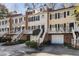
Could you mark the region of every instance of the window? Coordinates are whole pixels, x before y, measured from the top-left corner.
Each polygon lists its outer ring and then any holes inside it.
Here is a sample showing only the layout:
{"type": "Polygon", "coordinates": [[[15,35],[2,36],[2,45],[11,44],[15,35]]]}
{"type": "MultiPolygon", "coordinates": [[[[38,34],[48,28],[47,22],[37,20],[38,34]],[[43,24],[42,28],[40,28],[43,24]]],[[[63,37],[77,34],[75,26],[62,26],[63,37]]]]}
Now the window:
{"type": "Polygon", "coordinates": [[[1,21],[0,24],[1,26],[1,21]]]}
{"type": "Polygon", "coordinates": [[[38,20],[40,20],[40,16],[36,16],[38,17],[38,20]]]}
{"type": "Polygon", "coordinates": [[[52,18],[55,19],[55,14],[52,14],[52,18]]]}
{"type": "Polygon", "coordinates": [[[68,10],[67,13],[68,17],[70,13],[68,10]]]}
{"type": "Polygon", "coordinates": [[[50,14],[50,21],[52,18],[52,14],[50,14]]]}
{"type": "Polygon", "coordinates": [[[64,31],[66,31],[66,23],[64,23],[64,31]]]}
{"type": "Polygon", "coordinates": [[[40,16],[33,16],[35,17],[30,17],[29,19],[29,23],[31,21],[36,21],[40,20],[40,16]]]}
{"type": "Polygon", "coordinates": [[[38,17],[36,17],[36,22],[38,19],[38,17]]]}
{"type": "Polygon", "coordinates": [[[4,25],[4,21],[2,21],[2,25],[4,25]]]}
{"type": "Polygon", "coordinates": [[[30,26],[27,28],[30,29],[30,26]]]}
{"type": "Polygon", "coordinates": [[[35,21],[35,17],[34,15],[33,21],[35,21]]]}
{"type": "Polygon", "coordinates": [[[19,22],[18,21],[18,19],[15,19],[15,23],[19,22]]]}
{"type": "Polygon", "coordinates": [[[57,32],[57,24],[55,24],[55,28],[57,32]]]}
{"type": "Polygon", "coordinates": [[[66,18],[66,12],[64,12],[64,18],[66,18]]]}
{"type": "Polygon", "coordinates": [[[32,17],[30,21],[33,21],[34,18],[32,17]]]}
{"type": "Polygon", "coordinates": [[[5,30],[6,32],[6,27],[5,30]]]}
{"type": "Polygon", "coordinates": [[[58,23],[58,32],[60,29],[60,25],[58,23]]]}
{"type": "Polygon", "coordinates": [[[7,20],[6,19],[5,24],[7,24],[7,20]]]}
{"type": "Polygon", "coordinates": [[[40,19],[40,17],[38,16],[36,16],[36,21],[39,21],[40,19]]]}
{"type": "Polygon", "coordinates": [[[19,18],[19,23],[23,22],[22,21],[22,18],[19,18]]]}
{"type": "Polygon", "coordinates": [[[32,28],[33,30],[33,25],[32,28]]]}
{"type": "Polygon", "coordinates": [[[50,27],[50,31],[52,27],[52,26],[51,24],[50,27]]]}
{"type": "Polygon", "coordinates": [[[55,13],[55,19],[57,19],[57,13],[55,13]]]}
{"type": "Polygon", "coordinates": [[[4,32],[4,28],[2,28],[3,33],[4,32]]]}
{"type": "Polygon", "coordinates": [[[58,18],[60,18],[60,13],[58,13],[58,18]]]}

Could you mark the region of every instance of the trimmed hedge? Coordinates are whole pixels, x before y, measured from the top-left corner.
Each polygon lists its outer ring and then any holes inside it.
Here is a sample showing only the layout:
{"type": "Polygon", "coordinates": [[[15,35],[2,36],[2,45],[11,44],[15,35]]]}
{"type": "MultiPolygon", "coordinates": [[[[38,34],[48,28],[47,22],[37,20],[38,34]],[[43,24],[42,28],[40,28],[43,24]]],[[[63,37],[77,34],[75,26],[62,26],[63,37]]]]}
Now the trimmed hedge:
{"type": "Polygon", "coordinates": [[[36,42],[32,41],[26,41],[25,44],[29,47],[33,48],[37,48],[38,47],[36,42]]]}

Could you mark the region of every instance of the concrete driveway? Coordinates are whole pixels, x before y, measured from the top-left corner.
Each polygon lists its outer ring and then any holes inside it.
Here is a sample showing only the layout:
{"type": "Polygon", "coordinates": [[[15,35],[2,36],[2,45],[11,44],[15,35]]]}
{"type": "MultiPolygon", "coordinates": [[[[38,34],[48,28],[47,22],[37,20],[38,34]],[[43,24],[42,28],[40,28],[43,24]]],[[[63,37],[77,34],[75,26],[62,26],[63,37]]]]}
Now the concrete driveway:
{"type": "Polygon", "coordinates": [[[44,48],[41,52],[42,54],[45,53],[43,54],[47,53],[48,55],[59,56],[79,56],[79,50],[71,49],[62,45],[63,46],[57,45],[49,45],[51,46],[44,47],[44,48]]]}
{"type": "Polygon", "coordinates": [[[71,49],[62,45],[51,45],[44,47],[40,52],[36,53],[32,53],[29,55],[34,56],[79,56],[79,50],[71,49]]]}
{"type": "Polygon", "coordinates": [[[1,43],[0,45],[0,56],[79,56],[79,50],[70,49],[66,47],[57,45],[51,45],[44,47],[43,48],[41,51],[35,50],[37,49],[29,48],[24,44],[21,44],[9,46],[1,46],[1,43]]]}

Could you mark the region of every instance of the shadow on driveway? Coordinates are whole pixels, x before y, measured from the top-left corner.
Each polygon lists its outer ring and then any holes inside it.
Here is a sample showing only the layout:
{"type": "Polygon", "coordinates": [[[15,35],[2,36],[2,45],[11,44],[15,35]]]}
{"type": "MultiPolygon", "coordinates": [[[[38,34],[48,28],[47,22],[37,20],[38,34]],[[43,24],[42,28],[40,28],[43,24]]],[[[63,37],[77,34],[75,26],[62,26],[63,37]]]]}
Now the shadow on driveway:
{"type": "Polygon", "coordinates": [[[79,56],[79,50],[71,49],[63,45],[50,45],[45,47],[44,47],[41,52],[51,54],[62,56],[63,55],[78,56],[79,56]]]}

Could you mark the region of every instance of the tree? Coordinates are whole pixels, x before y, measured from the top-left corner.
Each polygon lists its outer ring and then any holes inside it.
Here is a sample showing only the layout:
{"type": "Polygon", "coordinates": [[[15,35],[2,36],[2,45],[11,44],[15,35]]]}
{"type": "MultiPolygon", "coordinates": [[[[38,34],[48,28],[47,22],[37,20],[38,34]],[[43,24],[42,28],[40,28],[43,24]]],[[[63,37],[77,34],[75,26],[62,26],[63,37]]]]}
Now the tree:
{"type": "Polygon", "coordinates": [[[79,20],[79,6],[76,6],[74,12],[74,14],[76,18],[76,20],[79,20]]]}
{"type": "Polygon", "coordinates": [[[7,16],[8,12],[9,12],[6,6],[2,4],[0,4],[0,19],[5,18],[3,17],[7,16]]]}

